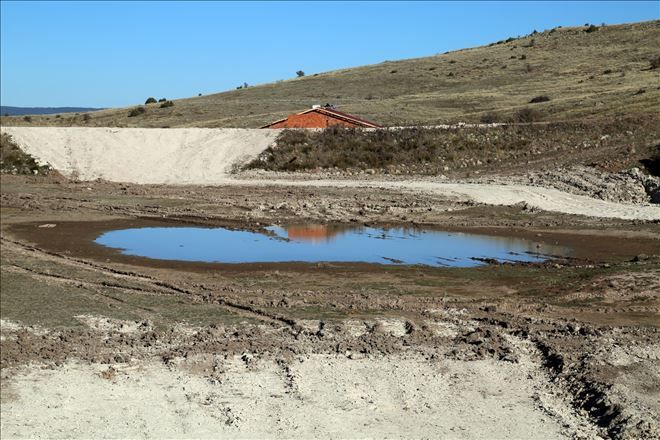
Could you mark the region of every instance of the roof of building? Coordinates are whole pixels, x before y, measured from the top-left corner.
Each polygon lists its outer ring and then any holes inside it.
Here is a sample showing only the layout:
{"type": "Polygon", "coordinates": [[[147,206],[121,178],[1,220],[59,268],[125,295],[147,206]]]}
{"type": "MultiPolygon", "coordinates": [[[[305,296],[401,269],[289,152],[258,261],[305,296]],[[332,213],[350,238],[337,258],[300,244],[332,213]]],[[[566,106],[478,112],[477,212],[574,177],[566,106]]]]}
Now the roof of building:
{"type": "MultiPolygon", "coordinates": [[[[339,119],[343,120],[370,128],[383,128],[380,125],[362,118],[339,111],[332,107],[326,106],[322,107],[316,106],[312,108],[296,114],[301,115],[314,112],[324,114],[339,119]]],[[[270,123],[260,128],[265,128],[287,120],[288,117],[270,123]]]]}

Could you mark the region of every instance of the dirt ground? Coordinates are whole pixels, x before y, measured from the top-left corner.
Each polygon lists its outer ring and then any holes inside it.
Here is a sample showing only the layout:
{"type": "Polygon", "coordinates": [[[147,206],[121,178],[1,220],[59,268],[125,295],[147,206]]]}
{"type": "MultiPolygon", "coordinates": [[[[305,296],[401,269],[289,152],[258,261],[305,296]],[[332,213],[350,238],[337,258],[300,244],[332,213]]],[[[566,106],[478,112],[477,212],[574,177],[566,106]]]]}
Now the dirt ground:
{"type": "Polygon", "coordinates": [[[1,176],[1,296],[2,437],[166,437],[189,438],[217,437],[528,438],[657,438],[660,434],[660,228],[657,221],[587,216],[545,211],[526,204],[491,206],[457,194],[374,185],[266,184],[270,176],[261,174],[257,183],[251,176],[231,185],[209,186],[142,185],[105,182],[74,182],[52,176],[1,176]],[[441,229],[523,237],[572,248],[572,255],[538,264],[491,264],[476,268],[444,268],[358,264],[221,264],[170,262],[122,255],[90,242],[104,230],[130,226],[194,224],[257,230],[269,225],[307,222],[324,224],[421,225],[441,229]]]}

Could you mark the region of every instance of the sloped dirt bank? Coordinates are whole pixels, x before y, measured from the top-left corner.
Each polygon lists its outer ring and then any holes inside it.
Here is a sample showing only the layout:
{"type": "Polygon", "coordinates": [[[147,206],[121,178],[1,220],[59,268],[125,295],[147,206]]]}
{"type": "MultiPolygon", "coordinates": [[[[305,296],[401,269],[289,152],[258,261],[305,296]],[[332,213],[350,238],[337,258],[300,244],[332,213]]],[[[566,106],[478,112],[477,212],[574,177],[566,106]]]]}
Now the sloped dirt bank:
{"type": "Polygon", "coordinates": [[[22,149],[43,164],[48,164],[66,177],[87,181],[101,179],[118,182],[188,184],[209,184],[221,182],[238,165],[253,158],[270,145],[280,130],[220,129],[182,128],[168,129],[53,127],[3,127],[2,131],[8,133],[22,149]]]}

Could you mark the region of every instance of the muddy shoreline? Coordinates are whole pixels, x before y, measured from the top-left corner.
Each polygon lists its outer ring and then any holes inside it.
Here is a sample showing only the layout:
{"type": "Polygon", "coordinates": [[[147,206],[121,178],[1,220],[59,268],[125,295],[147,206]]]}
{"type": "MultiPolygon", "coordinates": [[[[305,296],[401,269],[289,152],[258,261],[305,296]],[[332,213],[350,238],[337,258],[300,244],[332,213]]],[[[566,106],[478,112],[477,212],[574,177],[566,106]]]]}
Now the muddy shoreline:
{"type": "MultiPolygon", "coordinates": [[[[384,265],[354,262],[350,263],[333,262],[309,263],[286,262],[278,263],[211,263],[156,259],[122,254],[120,250],[93,243],[97,237],[106,231],[134,228],[191,226],[207,228],[219,227],[264,232],[262,224],[249,224],[229,219],[216,221],[211,224],[174,219],[133,218],[97,221],[44,221],[15,224],[8,227],[7,232],[21,240],[48,251],[80,258],[89,258],[100,261],[196,271],[229,271],[292,270],[297,271],[338,269],[365,272],[381,270],[384,265]]],[[[452,227],[448,225],[417,225],[413,227],[423,227],[428,230],[458,232],[527,239],[544,244],[566,247],[570,249],[570,257],[555,256],[541,265],[560,261],[564,264],[604,263],[615,260],[630,259],[639,254],[655,254],[660,248],[660,237],[642,233],[630,234],[626,237],[604,237],[593,231],[558,231],[537,229],[531,231],[517,228],[485,227],[452,227]]],[[[389,223],[369,223],[361,225],[381,228],[410,227],[410,224],[389,223]]],[[[325,226],[356,226],[351,223],[347,224],[331,223],[325,226]]]]}

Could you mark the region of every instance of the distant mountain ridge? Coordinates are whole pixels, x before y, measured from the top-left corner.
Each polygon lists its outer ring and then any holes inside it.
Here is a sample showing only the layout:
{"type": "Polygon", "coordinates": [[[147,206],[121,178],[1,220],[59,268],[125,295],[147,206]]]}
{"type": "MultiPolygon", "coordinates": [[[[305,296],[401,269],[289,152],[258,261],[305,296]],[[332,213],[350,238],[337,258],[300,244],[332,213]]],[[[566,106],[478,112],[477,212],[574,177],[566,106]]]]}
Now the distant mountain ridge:
{"type": "Polygon", "coordinates": [[[99,110],[103,108],[70,107],[26,107],[4,106],[0,106],[0,114],[3,115],[17,116],[24,115],[40,115],[64,113],[85,112],[99,110]]]}

